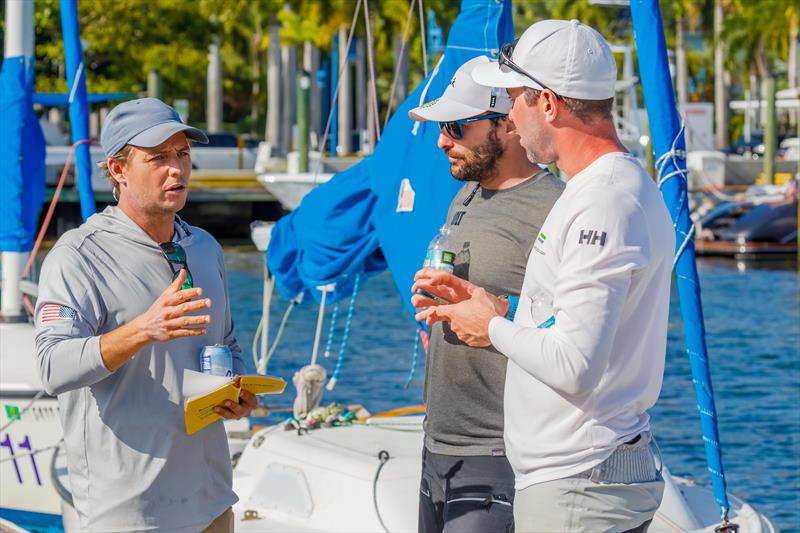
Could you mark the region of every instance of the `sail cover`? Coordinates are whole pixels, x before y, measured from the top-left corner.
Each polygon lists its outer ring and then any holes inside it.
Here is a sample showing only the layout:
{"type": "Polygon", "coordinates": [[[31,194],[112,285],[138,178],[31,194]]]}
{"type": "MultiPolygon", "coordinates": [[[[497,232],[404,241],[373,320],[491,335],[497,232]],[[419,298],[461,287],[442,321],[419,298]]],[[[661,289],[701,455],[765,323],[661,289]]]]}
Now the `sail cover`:
{"type": "Polygon", "coordinates": [[[267,253],[267,261],[281,295],[288,299],[305,292],[320,301],[318,286],[338,283],[334,298],[349,297],[348,282],[356,272],[376,273],[389,268],[409,311],[413,311],[409,299],[414,272],[421,267],[428,242],[445,221],[449,204],[461,184],[451,177],[447,158],[437,146],[438,126],[434,123],[415,124],[407,115],[409,110],[442,94],[457,68],[473,57],[484,55],[496,60],[501,45],[514,39],[511,0],[462,0],[459,13],[450,31],[442,61],[397,109],[384,130],[374,153],[346,171],[339,173],[307,194],[299,206],[276,224],[267,253]]]}
{"type": "Polygon", "coordinates": [[[38,214],[43,201],[45,184],[45,143],[43,134],[31,101],[33,90],[33,61],[25,61],[25,56],[5,57],[0,74],[0,115],[3,119],[0,123],[0,187],[3,199],[0,203],[0,251],[19,252],[31,251],[34,243],[38,214]]]}

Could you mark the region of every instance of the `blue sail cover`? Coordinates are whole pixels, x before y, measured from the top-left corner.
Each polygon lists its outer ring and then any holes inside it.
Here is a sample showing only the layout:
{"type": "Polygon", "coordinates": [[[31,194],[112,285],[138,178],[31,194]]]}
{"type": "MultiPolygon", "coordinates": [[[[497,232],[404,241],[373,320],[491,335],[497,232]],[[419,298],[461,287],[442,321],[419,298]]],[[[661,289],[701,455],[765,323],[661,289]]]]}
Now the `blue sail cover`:
{"type": "Polygon", "coordinates": [[[24,56],[5,57],[0,72],[0,115],[3,119],[0,123],[0,189],[2,196],[0,203],[0,251],[19,252],[29,251],[33,248],[39,211],[43,201],[45,184],[45,142],[41,128],[32,106],[31,97],[33,90],[33,63],[26,69],[24,56]]]}
{"type": "Polygon", "coordinates": [[[711,382],[698,277],[695,260],[694,245],[685,178],[685,141],[675,103],[660,10],[657,0],[631,0],[631,9],[635,41],[639,62],[639,73],[642,83],[655,156],[664,163],[660,167],[660,177],[673,176],[664,181],[661,190],[675,227],[678,258],[675,266],[675,270],[686,341],[699,412],[708,468],[711,475],[713,494],[725,518],[729,509],[716,416],[716,410],[711,382]]]}
{"type": "Polygon", "coordinates": [[[407,114],[410,109],[441,95],[458,67],[473,57],[484,54],[495,60],[502,44],[514,40],[511,1],[462,0],[460,11],[450,31],[442,62],[411,94],[394,113],[372,155],[308,193],[298,207],[275,225],[266,260],[282,297],[292,298],[305,291],[319,301],[320,293],[315,287],[332,283],[338,284],[334,299],[348,297],[347,283],[358,272],[374,273],[389,268],[409,311],[414,313],[410,303],[410,293],[414,272],[421,267],[428,242],[445,220],[450,201],[462,184],[451,177],[447,158],[437,146],[439,131],[437,124],[421,123],[414,133],[414,122],[407,114]],[[407,179],[414,192],[413,211],[397,211],[402,182],[407,179]]]}
{"type": "MultiPolygon", "coordinates": [[[[87,96],[85,68],[82,46],[80,39],[77,8],[77,0],[61,0],[60,4],[63,40],[69,92],[68,99],[71,135],[73,144],[89,139],[89,108],[87,96]]],[[[75,158],[77,174],[77,180],[82,216],[84,221],[96,211],[94,195],[91,181],[92,167],[89,143],[85,142],[75,147],[75,158]]]]}

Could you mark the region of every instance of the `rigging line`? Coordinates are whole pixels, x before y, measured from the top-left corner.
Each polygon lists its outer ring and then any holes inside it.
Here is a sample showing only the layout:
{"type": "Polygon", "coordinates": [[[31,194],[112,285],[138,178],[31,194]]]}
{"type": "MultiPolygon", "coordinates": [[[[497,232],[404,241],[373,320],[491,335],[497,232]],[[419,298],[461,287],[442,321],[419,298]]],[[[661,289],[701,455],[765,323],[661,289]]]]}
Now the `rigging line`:
{"type": "Polygon", "coordinates": [[[387,108],[383,128],[385,129],[391,116],[393,105],[394,107],[396,84],[403,61],[411,21],[416,0],[411,0],[407,19],[404,31],[400,50],[390,91],[390,97],[389,104],[387,108]]]}
{"type": "Polygon", "coordinates": [[[423,60],[424,77],[428,77],[428,61],[426,43],[426,36],[424,18],[423,14],[424,10],[423,4],[423,0],[418,0],[418,7],[420,23],[420,31],[422,48],[423,60]]]}
{"type": "Polygon", "coordinates": [[[316,365],[319,346],[321,336],[322,324],[324,320],[324,313],[327,294],[328,290],[328,286],[321,286],[316,289],[321,290],[322,294],[321,298],[316,326],[314,342],[311,359],[311,365],[316,365]]]}
{"type": "MultiPolygon", "coordinates": [[[[355,29],[357,19],[362,2],[358,1],[355,8],[353,19],[352,19],[343,62],[340,58],[340,64],[337,78],[337,82],[332,100],[333,100],[326,123],[324,133],[318,144],[317,150],[322,153],[329,136],[331,124],[335,106],[338,102],[339,92],[342,80],[342,75],[348,64],[347,57],[349,53],[355,29]]],[[[314,183],[316,184],[318,175],[322,165],[317,165],[314,172],[314,183]]],[[[336,147],[333,147],[333,151],[335,152],[336,147]]]]}
{"type": "Polygon", "coordinates": [[[13,418],[0,428],[0,433],[3,432],[17,420],[21,419],[21,416],[27,412],[34,404],[37,401],[46,394],[46,390],[40,390],[31,400],[19,413],[17,417],[13,418]]]}
{"type": "MultiPolygon", "coordinates": [[[[323,354],[325,358],[329,358],[331,354],[335,332],[335,327],[340,307],[340,303],[336,301],[331,315],[329,327],[328,337],[325,349],[323,354]]],[[[334,300],[336,299],[336,295],[334,293],[334,300]]]]}
{"type": "Polygon", "coordinates": [[[90,143],[90,139],[82,139],[72,144],[68,153],[67,158],[50,204],[31,253],[23,271],[21,278],[25,279],[29,274],[34,261],[51,220],[68,172],[71,166],[76,148],[81,144],[90,143]]]}
{"type": "Polygon", "coordinates": [[[368,58],[368,64],[370,79],[370,93],[375,131],[376,136],[376,140],[380,141],[381,133],[379,111],[375,76],[374,53],[374,48],[372,36],[368,4],[370,0],[364,0],[364,15],[367,38],[368,58]]]}
{"type": "Polygon", "coordinates": [[[25,457],[37,455],[37,454],[54,449],[60,447],[60,440],[58,444],[37,448],[29,452],[21,453],[23,454],[16,453],[12,456],[10,456],[0,459],[0,464],[11,461],[20,459],[25,457]]]}
{"type": "Polygon", "coordinates": [[[334,371],[326,387],[329,392],[333,390],[337,382],[343,364],[345,352],[348,344],[351,328],[356,299],[359,291],[361,274],[359,271],[355,277],[353,289],[350,300],[340,347],[334,371]]]}
{"type": "Polygon", "coordinates": [[[280,324],[274,340],[270,348],[264,361],[264,366],[265,368],[272,356],[278,345],[284,331],[285,326],[287,322],[289,316],[294,308],[297,304],[297,300],[292,300],[286,310],[284,314],[280,324]]]}

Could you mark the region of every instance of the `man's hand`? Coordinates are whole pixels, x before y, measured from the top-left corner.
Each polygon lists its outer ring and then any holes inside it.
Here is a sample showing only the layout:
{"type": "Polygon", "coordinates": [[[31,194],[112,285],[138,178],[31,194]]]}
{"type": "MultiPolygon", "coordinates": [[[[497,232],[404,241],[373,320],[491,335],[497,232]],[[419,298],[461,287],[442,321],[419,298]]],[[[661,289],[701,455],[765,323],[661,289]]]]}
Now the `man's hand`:
{"type": "Polygon", "coordinates": [[[103,362],[109,371],[114,372],[123,365],[140,350],[154,342],[163,342],[183,337],[203,335],[207,332],[205,326],[211,322],[210,315],[184,316],[188,313],[203,309],[209,309],[212,304],[211,299],[193,300],[202,294],[202,289],[196,288],[182,290],[180,289],[186,277],[186,272],[183,268],[177,277],[155,301],[148,310],[128,323],[100,336],[100,351],[103,362]]]}
{"type": "Polygon", "coordinates": [[[451,303],[457,303],[469,298],[477,287],[473,284],[444,271],[431,268],[423,268],[415,274],[415,281],[411,289],[413,295],[411,301],[412,305],[418,310],[440,305],[440,302],[420,294],[415,294],[419,289],[451,303]]]}
{"type": "Polygon", "coordinates": [[[491,345],[488,332],[488,326],[491,319],[497,316],[504,317],[508,310],[508,301],[488,293],[482,288],[474,286],[471,297],[456,304],[433,307],[420,311],[416,316],[417,321],[425,320],[429,326],[438,321],[449,321],[451,329],[462,342],[474,347],[483,347],[491,345]]]}
{"type": "MultiPolygon", "coordinates": [[[[218,406],[214,407],[214,412],[226,419],[230,419],[237,420],[249,416],[251,412],[257,405],[256,396],[247,390],[241,389],[238,403],[236,404],[231,401],[227,401],[218,406]]],[[[240,377],[236,377],[234,384],[238,387],[240,383],[240,377]]]]}
{"type": "Polygon", "coordinates": [[[191,312],[210,308],[212,303],[210,299],[193,300],[202,294],[202,288],[180,289],[186,278],[186,269],[181,269],[179,275],[155,301],[148,310],[133,321],[152,342],[164,342],[183,337],[204,335],[207,330],[203,326],[210,323],[211,319],[209,314],[190,316],[183,316],[191,312]]]}

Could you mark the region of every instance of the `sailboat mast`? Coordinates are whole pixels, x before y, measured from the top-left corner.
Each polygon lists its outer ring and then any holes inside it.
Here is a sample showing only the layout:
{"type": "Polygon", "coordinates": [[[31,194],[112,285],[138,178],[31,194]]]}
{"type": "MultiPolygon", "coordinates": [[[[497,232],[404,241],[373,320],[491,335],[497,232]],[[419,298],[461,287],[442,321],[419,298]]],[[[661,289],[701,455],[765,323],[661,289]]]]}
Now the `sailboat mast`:
{"type": "MultiPolygon", "coordinates": [[[[34,5],[33,1],[25,2],[6,0],[5,5],[5,37],[4,41],[5,59],[23,58],[25,77],[32,71],[33,52],[34,48],[33,13],[34,5]]],[[[24,266],[29,256],[29,250],[23,251],[0,235],[0,240],[2,252],[2,295],[0,305],[0,315],[5,320],[16,320],[23,318],[22,303],[22,294],[19,288],[19,283],[24,266]]],[[[20,205],[11,207],[22,209],[20,205]]]]}

